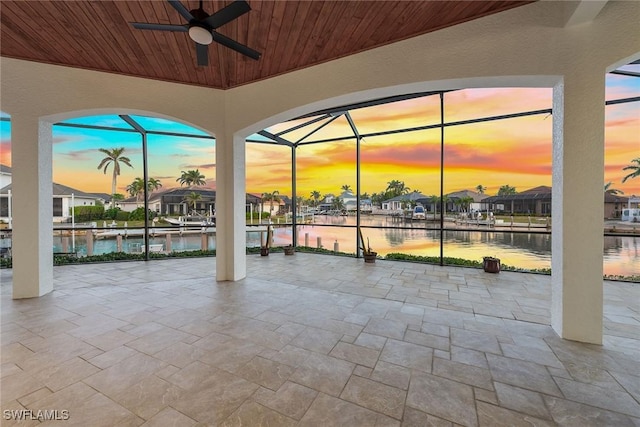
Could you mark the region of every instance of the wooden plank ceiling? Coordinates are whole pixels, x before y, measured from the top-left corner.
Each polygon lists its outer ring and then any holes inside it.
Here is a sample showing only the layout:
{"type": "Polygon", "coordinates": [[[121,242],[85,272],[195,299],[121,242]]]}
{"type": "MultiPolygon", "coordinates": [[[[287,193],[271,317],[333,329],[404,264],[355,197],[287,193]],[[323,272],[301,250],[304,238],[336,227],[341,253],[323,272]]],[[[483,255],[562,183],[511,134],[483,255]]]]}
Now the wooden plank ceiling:
{"type": "MultiPolygon", "coordinates": [[[[512,1],[377,1],[266,1],[248,0],[252,11],[219,28],[219,32],[262,53],[261,60],[253,60],[214,42],[209,47],[209,65],[203,68],[196,65],[195,47],[187,33],[136,30],[128,22],[139,22],[184,25],[184,18],[166,1],[107,1],[13,1],[3,0],[0,4],[1,32],[0,52],[2,56],[216,88],[230,88],[317,64],[527,4],[534,0],[512,1]]],[[[203,1],[203,9],[210,14],[228,5],[230,1],[203,1]]],[[[199,1],[182,0],[188,10],[198,8],[199,1]]]]}

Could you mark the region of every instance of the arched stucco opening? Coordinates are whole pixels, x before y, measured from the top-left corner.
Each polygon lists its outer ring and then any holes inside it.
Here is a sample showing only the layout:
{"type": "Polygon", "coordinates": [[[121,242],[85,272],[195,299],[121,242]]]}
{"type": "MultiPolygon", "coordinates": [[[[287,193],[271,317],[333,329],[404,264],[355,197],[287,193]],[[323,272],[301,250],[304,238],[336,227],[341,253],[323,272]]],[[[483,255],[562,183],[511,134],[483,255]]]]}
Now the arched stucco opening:
{"type": "MultiPolygon", "coordinates": [[[[375,105],[377,99],[382,104],[390,103],[404,99],[432,96],[436,94],[461,89],[463,84],[471,88],[485,88],[486,84],[493,88],[508,87],[527,86],[533,88],[545,88],[550,89],[549,83],[555,80],[546,76],[524,76],[520,78],[501,79],[497,78],[471,78],[463,81],[459,79],[454,80],[431,82],[422,82],[398,86],[386,87],[363,92],[354,92],[340,97],[327,99],[309,104],[283,112],[248,128],[243,129],[241,135],[245,135],[249,132],[262,130],[263,126],[274,124],[274,121],[283,117],[287,120],[302,116],[311,119],[315,112],[320,111],[324,114],[328,113],[336,117],[341,110],[349,111],[350,105],[354,107],[361,102],[368,106],[375,105]]],[[[295,187],[295,176],[292,176],[291,187],[285,186],[288,192],[295,187]]],[[[297,243],[297,236],[292,231],[293,241],[297,243]]],[[[290,194],[293,199],[302,193],[290,194]]],[[[296,229],[295,218],[293,216],[293,230],[296,229]]],[[[235,136],[243,142],[247,138],[241,137],[235,136]]],[[[295,166],[292,166],[292,175],[295,174],[295,166]]],[[[292,159],[295,155],[294,153],[296,146],[291,153],[292,159]]],[[[518,110],[513,113],[519,113],[527,110],[518,110]]],[[[360,167],[358,162],[358,167],[354,166],[354,172],[360,167]]],[[[550,129],[547,138],[551,139],[550,129]]],[[[362,194],[359,188],[356,194],[362,194]]],[[[288,138],[284,134],[281,139],[288,138]]],[[[349,253],[353,248],[349,245],[349,253]]],[[[358,183],[360,178],[354,178],[358,183]]],[[[442,197],[439,190],[437,193],[442,197]]],[[[356,249],[357,244],[353,244],[356,249]]]]}
{"type": "Polygon", "coordinates": [[[215,130],[209,129],[204,125],[200,124],[185,117],[179,117],[153,111],[128,108],[123,108],[111,107],[109,108],[94,108],[62,112],[41,117],[40,120],[54,124],[60,122],[67,120],[93,116],[114,115],[132,115],[143,116],[153,118],[158,118],[180,123],[199,130],[215,138],[215,130]]]}
{"type": "MultiPolygon", "coordinates": [[[[148,182],[146,141],[148,134],[158,133],[152,129],[148,130],[136,123],[131,117],[152,117],[183,124],[206,134],[204,128],[186,120],[169,116],[165,114],[155,114],[146,110],[105,108],[69,111],[25,120],[25,116],[18,114],[16,120],[13,116],[14,162],[17,166],[14,173],[13,201],[15,206],[15,217],[14,230],[21,235],[33,233],[32,239],[16,239],[12,249],[14,271],[19,279],[14,281],[14,298],[30,297],[43,295],[53,289],[52,270],[52,258],[54,247],[51,229],[51,219],[54,213],[51,204],[53,196],[52,187],[53,167],[52,163],[53,139],[53,126],[73,126],[61,121],[108,114],[119,114],[118,118],[123,124],[121,129],[116,128],[112,130],[129,131],[136,138],[140,138],[142,163],[140,173],[144,182],[148,182]],[[25,161],[25,151],[29,160],[38,162],[37,173],[25,173],[27,168],[19,166],[25,161]],[[34,144],[20,142],[29,140],[38,142],[34,144]],[[35,263],[38,265],[38,269],[28,268],[35,263]],[[35,279],[27,279],[27,275],[35,275],[35,279]]],[[[149,236],[149,217],[144,215],[144,235],[149,236]]],[[[149,238],[144,238],[145,256],[149,259],[149,238]]],[[[215,154],[212,149],[209,163],[215,165],[215,154]]],[[[148,212],[147,199],[145,195],[144,200],[144,212],[148,212]]],[[[98,173],[96,166],[92,164],[90,169],[98,173]]],[[[58,207],[61,212],[65,208],[63,204],[58,207]]],[[[89,251],[89,242],[85,249],[89,251]]],[[[78,176],[78,183],[83,180],[78,176]]],[[[142,190],[146,194],[146,187],[142,190]]]]}
{"type": "MultiPolygon", "coordinates": [[[[354,93],[321,101],[317,101],[303,106],[278,113],[253,125],[248,126],[244,128],[236,134],[236,143],[240,143],[245,138],[252,133],[269,126],[278,121],[307,114],[322,108],[333,107],[346,104],[360,100],[369,100],[381,94],[388,95],[391,88],[354,93]]],[[[565,145],[564,140],[565,133],[561,130],[558,130],[564,126],[560,125],[556,125],[556,130],[554,136],[554,143],[556,155],[554,155],[554,160],[557,165],[554,170],[555,177],[554,182],[563,184],[564,171],[562,161],[564,154],[565,145]]],[[[543,87],[553,88],[560,104],[564,104],[564,78],[556,77],[543,76],[540,79],[547,84],[537,84],[533,87],[543,87]]],[[[494,83],[492,87],[505,86],[514,86],[523,85],[517,83],[518,79],[514,78],[507,79],[510,84],[496,84],[494,79],[470,79],[471,82],[469,87],[483,87],[483,82],[488,81],[494,83]]],[[[431,82],[420,84],[410,85],[394,88],[400,90],[409,87],[417,87],[431,89],[435,89],[431,82]]],[[[569,311],[579,311],[575,307],[575,302],[565,304],[564,310],[569,311]]],[[[564,336],[569,336],[574,332],[560,332],[565,328],[561,325],[557,324],[553,326],[564,336]]],[[[436,87],[443,88],[452,88],[451,81],[436,87]]],[[[598,331],[597,322],[591,322],[591,331],[598,331]]],[[[598,338],[585,338],[582,335],[579,339],[593,340],[598,343],[598,338]]],[[[599,293],[597,289],[602,287],[601,283],[594,286],[595,294],[599,293]]],[[[557,299],[567,298],[563,296],[561,291],[557,292],[557,299]]],[[[563,246],[559,246],[560,252],[567,252],[567,249],[563,246]]],[[[559,230],[557,234],[561,235],[560,241],[562,239],[564,230],[559,230]]],[[[601,264],[603,254],[599,251],[598,255],[601,264]]],[[[565,181],[573,184],[575,177],[565,181]]],[[[566,193],[560,192],[556,200],[560,198],[566,193]]],[[[591,303],[595,300],[595,305],[602,305],[596,298],[591,303]]],[[[572,224],[570,223],[565,227],[572,228],[572,224]]],[[[597,248],[599,244],[594,244],[592,248],[597,248]]],[[[602,319],[602,313],[599,314],[600,323],[602,319]]],[[[556,278],[556,281],[562,282],[564,280],[556,278]]],[[[559,222],[559,227],[562,229],[562,222],[559,222]]],[[[575,328],[572,324],[568,329],[575,328]]],[[[597,274],[595,281],[599,282],[597,274]]],[[[599,333],[595,332],[593,336],[597,336],[599,333]]],[[[559,277],[566,277],[563,273],[559,277]]],[[[597,142],[594,142],[594,146],[597,146],[597,142]]],[[[598,312],[594,315],[598,318],[598,312]]],[[[525,77],[523,81],[529,80],[525,77]]],[[[602,141],[598,142],[602,146],[602,141]]],[[[503,79],[496,78],[498,81],[503,79]]],[[[600,107],[604,105],[603,101],[600,107]]],[[[557,259],[555,264],[558,265],[557,259]]],[[[599,203],[603,203],[600,199],[599,203]]]]}
{"type": "Polygon", "coordinates": [[[261,118],[255,123],[242,125],[243,127],[234,134],[239,138],[245,138],[270,126],[320,110],[337,107],[344,105],[399,95],[403,95],[420,92],[443,91],[472,88],[506,88],[511,87],[552,88],[561,80],[561,76],[535,75],[513,76],[472,77],[460,79],[429,81],[422,81],[395,86],[382,87],[363,91],[351,92],[338,96],[320,100],[283,111],[276,112],[268,117],[261,118]]]}

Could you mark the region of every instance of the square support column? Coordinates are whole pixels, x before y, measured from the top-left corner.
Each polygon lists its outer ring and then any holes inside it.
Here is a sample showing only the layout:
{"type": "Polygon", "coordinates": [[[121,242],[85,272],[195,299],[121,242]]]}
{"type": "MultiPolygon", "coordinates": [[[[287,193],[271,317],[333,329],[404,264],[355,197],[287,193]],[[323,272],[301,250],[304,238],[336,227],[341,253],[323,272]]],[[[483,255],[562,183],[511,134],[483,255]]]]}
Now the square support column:
{"type": "Polygon", "coordinates": [[[565,76],[564,81],[555,87],[553,93],[553,119],[552,238],[552,327],[562,338],[589,343],[602,344],[603,330],[603,238],[604,216],[604,131],[605,71],[579,69],[565,76]]]}
{"type": "Polygon", "coordinates": [[[12,198],[13,233],[12,244],[13,272],[13,299],[38,297],[53,291],[53,244],[52,221],[53,217],[52,188],[52,124],[41,121],[36,117],[18,115],[11,116],[12,126],[11,134],[12,142],[12,198]]]}
{"type": "Polygon", "coordinates": [[[245,140],[231,135],[222,135],[216,134],[216,280],[221,281],[237,281],[246,277],[246,216],[245,212],[246,198],[245,153],[245,140]]]}

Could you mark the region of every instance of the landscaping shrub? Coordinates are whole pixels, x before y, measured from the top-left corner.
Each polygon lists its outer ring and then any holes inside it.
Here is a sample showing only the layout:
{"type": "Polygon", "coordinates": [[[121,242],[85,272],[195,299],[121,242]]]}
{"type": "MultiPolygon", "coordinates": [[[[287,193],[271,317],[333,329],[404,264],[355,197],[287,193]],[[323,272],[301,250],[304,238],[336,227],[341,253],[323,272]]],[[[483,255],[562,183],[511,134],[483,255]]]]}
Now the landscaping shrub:
{"type": "MultiPolygon", "coordinates": [[[[254,212],[253,215],[253,219],[259,219],[259,215],[261,219],[267,219],[271,216],[270,215],[268,212],[262,212],[262,214],[260,215],[256,212],[254,212]]],[[[251,219],[251,213],[246,213],[246,219],[249,220],[251,219]]]]}
{"type": "Polygon", "coordinates": [[[104,213],[103,218],[106,219],[111,220],[115,220],[118,212],[122,210],[119,208],[110,208],[104,211],[104,213]]]}
{"type": "MultiPolygon", "coordinates": [[[[103,219],[104,213],[104,206],[75,206],[75,220],[78,222],[86,222],[98,220],[103,219]]],[[[70,216],[71,214],[71,207],[70,209],[70,216]]]]}
{"type": "Polygon", "coordinates": [[[116,214],[115,219],[117,221],[126,221],[130,219],[130,213],[125,211],[119,210],[118,210],[116,214]]]}
{"type": "MultiPolygon", "coordinates": [[[[128,219],[134,221],[144,221],[144,207],[138,207],[130,213],[128,219]]],[[[155,217],[155,212],[151,210],[148,210],[148,219],[153,219],[154,215],[155,217]]]]}

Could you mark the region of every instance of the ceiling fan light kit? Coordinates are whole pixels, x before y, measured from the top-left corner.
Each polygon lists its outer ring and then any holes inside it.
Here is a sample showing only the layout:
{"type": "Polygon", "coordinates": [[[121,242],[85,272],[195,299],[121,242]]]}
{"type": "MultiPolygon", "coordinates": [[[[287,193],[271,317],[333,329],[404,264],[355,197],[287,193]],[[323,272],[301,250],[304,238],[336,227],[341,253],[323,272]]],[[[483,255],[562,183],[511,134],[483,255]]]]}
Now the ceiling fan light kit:
{"type": "Polygon", "coordinates": [[[207,29],[203,27],[196,25],[192,25],[188,31],[189,36],[193,41],[202,45],[210,45],[213,41],[213,36],[211,32],[207,29]]]}
{"type": "Polygon", "coordinates": [[[144,30],[168,31],[177,32],[188,32],[189,38],[196,43],[197,66],[208,66],[208,47],[213,41],[255,60],[260,59],[261,53],[215,31],[218,28],[249,12],[251,8],[245,0],[236,0],[218,11],[210,15],[202,9],[202,0],[200,2],[199,8],[189,11],[183,4],[176,0],[166,0],[189,23],[185,25],[141,23],[130,23],[134,28],[144,30]]]}

